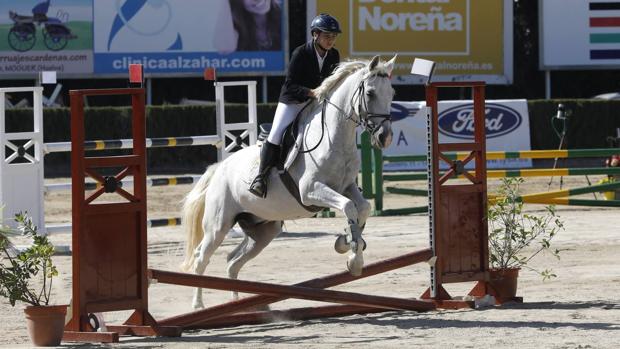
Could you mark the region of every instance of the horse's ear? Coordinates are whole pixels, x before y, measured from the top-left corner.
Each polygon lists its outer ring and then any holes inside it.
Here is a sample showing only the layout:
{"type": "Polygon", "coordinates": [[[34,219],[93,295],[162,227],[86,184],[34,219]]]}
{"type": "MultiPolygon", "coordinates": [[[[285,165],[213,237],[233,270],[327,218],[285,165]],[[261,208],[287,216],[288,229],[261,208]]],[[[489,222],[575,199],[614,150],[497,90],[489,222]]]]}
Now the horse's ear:
{"type": "Polygon", "coordinates": [[[396,53],[393,58],[385,64],[386,69],[389,76],[393,75],[392,74],[392,71],[394,67],[396,61],[397,55],[396,53]]]}
{"type": "Polygon", "coordinates": [[[374,70],[377,66],[379,62],[379,56],[377,55],[376,57],[375,55],[369,64],[368,67],[369,71],[370,71],[374,70]]]}

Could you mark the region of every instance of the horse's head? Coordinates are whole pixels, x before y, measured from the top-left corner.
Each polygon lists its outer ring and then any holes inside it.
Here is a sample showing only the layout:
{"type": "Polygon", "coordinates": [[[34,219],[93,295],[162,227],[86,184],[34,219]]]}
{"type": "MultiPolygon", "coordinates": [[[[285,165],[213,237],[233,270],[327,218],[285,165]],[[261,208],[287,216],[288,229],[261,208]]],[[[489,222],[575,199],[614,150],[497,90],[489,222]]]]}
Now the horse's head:
{"type": "Polygon", "coordinates": [[[371,143],[374,147],[381,148],[385,148],[389,146],[392,140],[391,116],[391,103],[394,95],[394,91],[391,85],[390,78],[396,57],[395,55],[389,62],[379,62],[379,56],[375,56],[368,64],[363,79],[358,88],[358,95],[359,103],[357,107],[357,111],[363,126],[371,136],[371,143]]]}
{"type": "Polygon", "coordinates": [[[337,115],[364,127],[371,135],[372,145],[378,148],[385,148],[389,146],[392,140],[391,120],[390,113],[394,91],[391,86],[390,77],[397,56],[386,62],[380,62],[376,55],[370,62],[360,61],[349,61],[340,63],[335,72],[322,83],[315,91],[318,101],[324,105],[329,105],[338,110],[337,115]]]}

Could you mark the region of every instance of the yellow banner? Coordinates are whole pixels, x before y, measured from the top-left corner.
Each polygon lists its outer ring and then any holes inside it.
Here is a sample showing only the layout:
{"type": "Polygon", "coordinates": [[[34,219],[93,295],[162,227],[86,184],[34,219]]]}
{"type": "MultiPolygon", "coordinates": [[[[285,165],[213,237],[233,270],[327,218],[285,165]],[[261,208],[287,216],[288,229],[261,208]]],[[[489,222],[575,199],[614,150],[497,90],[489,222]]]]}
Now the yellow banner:
{"type": "Polygon", "coordinates": [[[456,76],[483,79],[490,83],[508,83],[512,76],[512,58],[505,59],[505,48],[511,56],[512,34],[511,23],[504,24],[505,12],[505,4],[512,6],[512,2],[505,0],[308,0],[308,19],[319,13],[328,13],[338,18],[343,31],[336,44],[341,56],[354,58],[369,57],[379,54],[388,57],[397,53],[399,57],[395,75],[409,76],[413,58],[418,57],[436,61],[435,75],[444,77],[440,80],[452,79],[456,76]],[[504,42],[505,37],[511,38],[509,43],[504,42]]]}

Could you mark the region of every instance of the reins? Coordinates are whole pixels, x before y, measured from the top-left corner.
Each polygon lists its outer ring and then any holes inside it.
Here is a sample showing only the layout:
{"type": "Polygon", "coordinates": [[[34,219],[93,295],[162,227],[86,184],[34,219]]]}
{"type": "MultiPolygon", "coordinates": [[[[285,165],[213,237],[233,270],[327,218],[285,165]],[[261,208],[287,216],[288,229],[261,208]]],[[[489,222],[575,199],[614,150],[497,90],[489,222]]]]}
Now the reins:
{"type": "MultiPolygon", "coordinates": [[[[321,143],[324,135],[325,119],[325,113],[326,107],[325,103],[323,103],[321,115],[321,136],[319,140],[315,146],[308,150],[300,150],[299,153],[302,154],[311,152],[315,150],[321,143]]],[[[299,113],[301,114],[306,107],[313,103],[308,103],[299,113]]],[[[297,142],[296,135],[293,135],[295,140],[295,144],[297,142]]]]}
{"type": "MultiPolygon", "coordinates": [[[[325,120],[325,115],[328,104],[333,107],[348,120],[354,123],[358,126],[362,126],[366,130],[372,135],[387,121],[391,121],[391,114],[384,114],[372,113],[368,111],[368,106],[365,98],[363,98],[365,91],[365,80],[361,81],[356,91],[351,97],[350,104],[352,112],[348,113],[342,108],[328,99],[330,98],[325,98],[322,103],[321,120],[321,136],[317,144],[310,149],[306,150],[300,150],[300,153],[308,153],[316,149],[320,144],[324,136],[325,120]],[[376,125],[369,120],[372,118],[382,118],[382,121],[376,125]],[[357,112],[354,108],[357,99],[357,112]],[[364,116],[361,115],[364,110],[365,112],[364,116]]],[[[384,73],[378,73],[373,76],[388,77],[388,75],[384,73]]]]}

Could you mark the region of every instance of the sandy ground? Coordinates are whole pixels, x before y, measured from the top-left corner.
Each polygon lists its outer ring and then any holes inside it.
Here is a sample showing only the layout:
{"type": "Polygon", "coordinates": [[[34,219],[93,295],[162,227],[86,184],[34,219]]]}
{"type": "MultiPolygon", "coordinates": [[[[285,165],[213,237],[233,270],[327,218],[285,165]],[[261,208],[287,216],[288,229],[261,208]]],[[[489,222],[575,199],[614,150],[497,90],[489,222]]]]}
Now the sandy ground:
{"type": "MultiPolygon", "coordinates": [[[[521,270],[518,294],[524,298],[524,303],[464,310],[444,310],[425,313],[395,311],[375,314],[302,321],[282,321],[268,324],[185,332],[181,338],[124,338],[113,347],[229,348],[250,347],[273,348],[402,348],[406,347],[471,348],[619,348],[620,342],[620,209],[563,207],[558,210],[567,229],[556,237],[555,246],[562,250],[560,261],[548,256],[541,256],[532,261],[533,266],[541,269],[552,268],[559,277],[545,282],[533,271],[521,270]]],[[[345,270],[346,257],[333,251],[334,237],[343,230],[345,221],[338,217],[329,219],[304,219],[285,223],[285,232],[242,270],[240,279],[291,284],[345,270]]],[[[368,245],[365,255],[366,264],[428,247],[428,217],[424,214],[399,217],[370,217],[364,234],[368,245]]],[[[388,296],[417,297],[428,287],[429,267],[425,264],[419,264],[344,285],[334,289],[388,296]]],[[[183,255],[183,233],[179,227],[149,229],[148,255],[150,267],[176,271],[183,255]]],[[[151,312],[157,319],[191,311],[191,288],[154,283],[149,290],[151,312]]],[[[21,305],[13,307],[3,300],[0,306],[2,316],[0,345],[4,347],[30,347],[21,305]]],[[[178,208],[176,204],[188,190],[188,186],[149,188],[149,218],[171,217],[178,208]]],[[[49,222],[70,222],[70,204],[69,194],[53,193],[46,197],[46,217],[49,222]]],[[[71,256],[55,256],[61,275],[54,288],[56,304],[66,303],[70,300],[71,274],[71,256]]],[[[208,275],[225,276],[225,256],[240,242],[241,237],[228,237],[214,256],[207,270],[208,275]]],[[[386,208],[425,204],[424,200],[392,195],[386,198],[386,208]]],[[[231,294],[220,291],[205,291],[205,302],[207,306],[228,300],[231,294]]],[[[271,305],[273,310],[321,304],[299,300],[288,300],[271,305]]],[[[524,189],[528,192],[546,190],[549,179],[529,180],[524,189]]],[[[454,295],[465,295],[474,284],[451,284],[446,288],[454,295]]],[[[123,321],[127,316],[126,312],[106,313],[106,322],[113,323],[123,321]]],[[[565,186],[572,187],[586,184],[582,177],[565,179],[565,186]]],[[[55,235],[53,239],[57,245],[69,244],[70,235],[55,235]]],[[[556,189],[560,181],[557,177],[551,189],[556,189]]],[[[530,210],[541,210],[542,206],[531,206],[530,210]]],[[[488,186],[492,188],[497,184],[491,181],[488,186]]]]}

